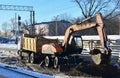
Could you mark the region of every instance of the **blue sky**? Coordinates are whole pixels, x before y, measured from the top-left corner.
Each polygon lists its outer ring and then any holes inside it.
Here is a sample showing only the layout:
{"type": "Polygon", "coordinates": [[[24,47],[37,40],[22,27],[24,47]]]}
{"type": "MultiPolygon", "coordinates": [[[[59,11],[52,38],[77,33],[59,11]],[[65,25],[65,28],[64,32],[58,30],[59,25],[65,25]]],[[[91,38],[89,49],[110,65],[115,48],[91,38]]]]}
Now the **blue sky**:
{"type": "MultiPolygon", "coordinates": [[[[20,5],[29,6],[33,6],[33,7],[35,11],[35,16],[36,22],[42,22],[51,21],[51,18],[52,20],[55,16],[63,14],[67,14],[73,17],[79,17],[81,16],[79,7],[72,2],[72,0],[0,0],[0,4],[9,5],[20,5]]],[[[18,15],[20,15],[22,19],[22,21],[27,20],[31,19],[30,18],[29,15],[30,17],[30,13],[28,12],[10,11],[0,10],[0,24],[4,23],[2,22],[6,22],[10,21],[10,19],[15,17],[15,12],[18,15]]]]}

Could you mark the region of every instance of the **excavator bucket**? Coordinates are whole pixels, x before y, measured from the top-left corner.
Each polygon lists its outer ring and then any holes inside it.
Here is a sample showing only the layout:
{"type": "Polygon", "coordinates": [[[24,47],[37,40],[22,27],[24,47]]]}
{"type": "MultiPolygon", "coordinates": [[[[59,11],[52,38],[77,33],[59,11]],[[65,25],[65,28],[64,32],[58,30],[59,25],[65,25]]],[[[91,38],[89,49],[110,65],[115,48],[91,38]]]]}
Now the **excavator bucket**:
{"type": "Polygon", "coordinates": [[[90,51],[91,57],[93,61],[96,65],[99,65],[101,62],[101,51],[99,49],[95,49],[90,51]]]}
{"type": "Polygon", "coordinates": [[[111,55],[108,55],[103,53],[98,49],[94,49],[90,51],[91,57],[94,63],[94,64],[98,65],[102,64],[106,64],[106,65],[110,64],[110,61],[111,55]]]}

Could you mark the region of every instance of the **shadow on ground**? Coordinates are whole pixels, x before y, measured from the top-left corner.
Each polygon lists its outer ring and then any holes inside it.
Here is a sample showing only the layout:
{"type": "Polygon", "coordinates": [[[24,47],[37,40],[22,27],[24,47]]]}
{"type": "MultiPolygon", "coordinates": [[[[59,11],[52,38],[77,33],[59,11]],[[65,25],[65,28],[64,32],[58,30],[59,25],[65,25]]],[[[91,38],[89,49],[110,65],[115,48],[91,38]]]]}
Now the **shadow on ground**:
{"type": "Polygon", "coordinates": [[[78,65],[74,68],[73,68],[68,72],[65,73],[68,75],[73,76],[77,76],[92,77],[92,78],[95,77],[110,78],[120,78],[120,69],[118,69],[115,67],[111,65],[101,65],[97,66],[92,64],[82,63],[81,63],[78,65]]]}

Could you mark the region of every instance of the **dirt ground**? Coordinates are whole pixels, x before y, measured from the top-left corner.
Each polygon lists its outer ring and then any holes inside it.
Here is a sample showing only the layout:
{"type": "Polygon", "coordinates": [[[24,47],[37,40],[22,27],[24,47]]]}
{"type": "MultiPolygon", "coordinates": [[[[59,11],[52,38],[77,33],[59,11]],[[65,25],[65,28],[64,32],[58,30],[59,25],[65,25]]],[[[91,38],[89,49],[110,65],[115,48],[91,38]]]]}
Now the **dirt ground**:
{"type": "Polygon", "coordinates": [[[67,78],[72,77],[70,78],[74,77],[76,78],[76,77],[80,78],[78,77],[84,77],[82,78],[86,77],[99,78],[120,78],[120,74],[119,63],[114,62],[110,65],[101,65],[97,66],[92,63],[88,61],[80,62],[78,65],[74,66],[60,66],[59,69],[53,69],[53,67],[49,68],[46,67],[42,65],[40,67],[40,64],[34,64],[26,63],[23,59],[23,61],[20,60],[18,55],[17,55],[16,51],[5,50],[1,50],[0,53],[2,51],[4,51],[5,54],[9,54],[8,55],[4,57],[0,57],[0,62],[5,63],[7,64],[16,66],[21,67],[25,69],[34,71],[47,74],[52,75],[57,75],[62,74],[63,78],[65,77],[63,76],[67,76],[67,78]],[[115,65],[116,63],[116,67],[115,65]],[[12,53],[9,53],[10,52],[12,53]]]}

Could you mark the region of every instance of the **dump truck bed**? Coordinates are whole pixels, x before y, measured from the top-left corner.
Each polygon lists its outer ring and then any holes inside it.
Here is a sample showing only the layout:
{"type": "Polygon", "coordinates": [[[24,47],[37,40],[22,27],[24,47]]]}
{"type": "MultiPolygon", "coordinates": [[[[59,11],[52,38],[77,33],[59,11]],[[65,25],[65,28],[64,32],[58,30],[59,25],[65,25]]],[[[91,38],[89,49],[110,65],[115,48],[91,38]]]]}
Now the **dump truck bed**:
{"type": "Polygon", "coordinates": [[[31,51],[36,53],[37,52],[41,52],[42,46],[42,45],[52,43],[57,43],[58,40],[56,39],[47,39],[42,37],[30,36],[26,35],[28,36],[23,36],[22,41],[22,45],[24,50],[26,50],[31,51]]]}

